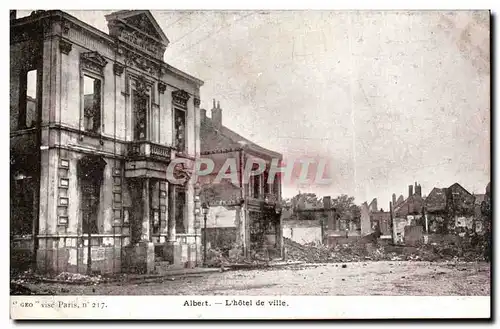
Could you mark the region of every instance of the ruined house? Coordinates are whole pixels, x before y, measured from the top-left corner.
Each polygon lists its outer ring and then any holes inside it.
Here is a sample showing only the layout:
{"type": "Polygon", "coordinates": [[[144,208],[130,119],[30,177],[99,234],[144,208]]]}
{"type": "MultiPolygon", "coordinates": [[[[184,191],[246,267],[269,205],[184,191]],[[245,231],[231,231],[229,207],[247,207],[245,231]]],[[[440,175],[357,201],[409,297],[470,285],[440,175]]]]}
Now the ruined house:
{"type": "MultiPolygon", "coordinates": [[[[401,242],[405,240],[405,231],[412,231],[414,227],[425,227],[424,208],[424,201],[422,194],[421,186],[415,182],[415,185],[408,185],[408,197],[402,201],[400,196],[393,207],[393,230],[392,234],[394,234],[396,242],[401,242]]],[[[395,198],[395,194],[393,194],[393,202],[395,198]]]]}
{"type": "MultiPolygon", "coordinates": [[[[243,255],[250,257],[256,253],[264,253],[270,257],[283,257],[282,229],[281,216],[281,177],[277,173],[272,180],[269,176],[272,160],[281,163],[282,159],[282,154],[264,148],[245,138],[223,125],[222,109],[219,102],[214,100],[210,118],[206,114],[206,110],[202,109],[200,137],[201,143],[201,157],[213,160],[214,166],[210,173],[199,178],[201,201],[210,204],[210,213],[217,213],[221,216],[235,219],[231,221],[226,219],[226,226],[216,225],[206,230],[212,230],[211,236],[217,235],[224,230],[229,236],[224,244],[233,244],[240,249],[243,255]],[[254,160],[264,161],[265,169],[260,175],[252,175],[247,179],[244,174],[244,169],[250,161],[254,164],[254,160]],[[216,182],[217,175],[222,171],[233,175],[234,179],[224,178],[220,182],[216,182]]],[[[220,242],[218,243],[212,238],[213,247],[221,247],[220,242]]]]}
{"type": "Polygon", "coordinates": [[[435,188],[430,192],[425,201],[425,209],[427,214],[429,229],[430,233],[455,233],[459,227],[472,229],[475,210],[475,197],[458,183],[454,183],[450,187],[444,188],[435,188]]]}
{"type": "MultiPolygon", "coordinates": [[[[386,238],[391,235],[391,228],[390,211],[384,211],[382,208],[378,209],[378,202],[376,197],[370,203],[366,205],[367,209],[367,215],[369,218],[369,226],[365,225],[364,233],[367,234],[380,231],[380,234],[386,238]]],[[[393,195],[394,200],[396,195],[393,195]]]]}
{"type": "Polygon", "coordinates": [[[199,234],[196,230],[194,184],[183,166],[174,168],[175,181],[167,181],[167,169],[172,160],[178,158],[193,160],[199,155],[200,91],[202,81],[165,63],[163,59],[169,40],[149,11],[118,11],[106,16],[109,33],[104,32],[62,11],[56,10],[42,11],[20,18],[10,15],[10,60],[11,244],[12,267],[32,266],[43,272],[89,272],[112,273],[127,271],[152,272],[160,259],[181,266],[194,266],[199,259],[199,234]]]}
{"type": "Polygon", "coordinates": [[[297,204],[290,208],[293,209],[287,217],[283,216],[284,235],[289,238],[299,243],[314,242],[319,242],[327,244],[335,244],[346,239],[356,238],[360,237],[360,228],[358,224],[359,218],[354,218],[352,213],[348,211],[343,212],[335,207],[333,205],[331,196],[324,196],[322,199],[310,202],[304,204],[299,195],[296,202],[297,204]]]}

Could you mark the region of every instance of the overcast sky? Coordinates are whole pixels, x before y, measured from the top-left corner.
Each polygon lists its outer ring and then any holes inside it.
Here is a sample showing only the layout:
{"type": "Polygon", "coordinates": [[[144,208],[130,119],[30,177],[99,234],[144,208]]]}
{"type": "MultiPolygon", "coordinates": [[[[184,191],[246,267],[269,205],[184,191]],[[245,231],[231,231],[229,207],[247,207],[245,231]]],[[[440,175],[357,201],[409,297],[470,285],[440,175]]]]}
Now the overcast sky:
{"type": "MultiPolygon", "coordinates": [[[[320,157],[329,161],[332,183],[327,186],[284,186],[284,196],[292,196],[299,190],[334,196],[343,193],[354,196],[359,203],[378,197],[380,207],[387,208],[392,193],[407,195],[408,185],[417,181],[421,184],[423,194],[428,194],[433,187],[446,187],[457,181],[471,192],[483,193],[490,179],[489,12],[371,12],[287,11],[195,12],[151,11],[171,42],[165,54],[165,62],[205,81],[201,91],[201,106],[210,112],[213,97],[218,100],[223,109],[223,124],[264,147],[283,153],[284,157],[320,157]]],[[[108,33],[104,15],[110,11],[68,11],[72,15],[108,33]]]]}

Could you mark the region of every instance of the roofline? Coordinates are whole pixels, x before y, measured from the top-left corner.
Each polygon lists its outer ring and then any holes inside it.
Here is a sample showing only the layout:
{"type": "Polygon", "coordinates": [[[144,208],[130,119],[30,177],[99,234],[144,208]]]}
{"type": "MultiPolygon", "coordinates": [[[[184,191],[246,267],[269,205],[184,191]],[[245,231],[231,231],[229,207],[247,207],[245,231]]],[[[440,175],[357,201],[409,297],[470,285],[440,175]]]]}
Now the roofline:
{"type": "Polygon", "coordinates": [[[174,74],[191,82],[193,82],[198,86],[200,87],[204,85],[204,81],[193,76],[179,69],[178,69],[171,65],[166,63],[163,59],[162,61],[166,66],[167,69],[174,74]]]}
{"type": "Polygon", "coordinates": [[[241,148],[226,148],[228,149],[223,149],[204,151],[200,152],[200,155],[205,155],[218,154],[229,153],[238,152],[244,150],[241,148]]]}
{"type": "MultiPolygon", "coordinates": [[[[259,154],[259,155],[263,155],[270,156],[270,154],[263,154],[262,152],[254,151],[255,150],[249,148],[249,146],[245,146],[247,147],[232,148],[222,149],[218,149],[200,152],[200,155],[222,154],[227,153],[239,152],[243,151],[247,151],[249,150],[259,154]]],[[[276,154],[280,160],[282,159],[282,155],[278,153],[271,151],[267,151],[270,153],[276,154]]]]}
{"type": "MultiPolygon", "coordinates": [[[[260,155],[273,156],[275,156],[282,160],[282,154],[279,153],[265,148],[247,139],[250,143],[242,147],[243,151],[249,150],[254,152],[260,155]],[[255,147],[257,146],[258,148],[255,147]]],[[[219,130],[222,135],[231,140],[233,139],[231,137],[226,135],[223,130],[219,130]]],[[[231,129],[226,126],[223,125],[223,127],[238,135],[240,135],[231,129]]],[[[242,137],[246,139],[245,137],[241,136],[242,137]]]]}
{"type": "Polygon", "coordinates": [[[470,195],[474,195],[471,193],[461,185],[457,182],[454,183],[447,188],[450,188],[454,185],[458,185],[460,187],[470,195]]]}
{"type": "MultiPolygon", "coordinates": [[[[110,19],[116,19],[121,21],[124,23],[126,23],[123,19],[118,16],[125,15],[132,15],[141,13],[147,15],[151,20],[152,18],[152,23],[157,30],[159,31],[160,35],[164,40],[157,40],[161,42],[166,48],[170,42],[170,41],[152,14],[150,10],[121,10],[109,14],[104,16],[108,23],[110,19]]],[[[156,40],[156,38],[152,38],[154,39],[156,40]]]]}
{"type": "Polygon", "coordinates": [[[248,151],[249,150],[259,155],[263,155],[272,157],[273,158],[277,158],[280,160],[284,159],[283,158],[283,155],[277,152],[269,150],[260,146],[259,146],[256,144],[260,149],[255,148],[254,145],[248,144],[242,149],[246,151],[248,151]]]}
{"type": "MultiPolygon", "coordinates": [[[[47,11],[34,15],[34,18],[33,15],[22,17],[12,21],[10,27],[22,26],[20,25],[31,23],[32,21],[41,20],[45,18],[56,17],[64,18],[76,25],[88,31],[93,33],[97,36],[111,45],[113,46],[117,43],[110,35],[83,21],[64,11],[60,10],[47,10],[47,11]]],[[[161,63],[165,67],[172,73],[191,82],[193,82],[199,87],[204,86],[204,81],[193,76],[185,72],[178,69],[171,65],[166,63],[164,59],[160,59],[161,63]]]]}
{"type": "MultiPolygon", "coordinates": [[[[206,151],[201,153],[209,154],[214,153],[226,153],[238,151],[250,151],[254,153],[259,156],[263,156],[262,155],[273,158],[273,157],[277,158],[281,160],[283,159],[283,155],[281,153],[267,149],[253,142],[242,136],[240,136],[250,142],[242,147],[225,149],[206,151]]],[[[231,137],[224,133],[223,129],[218,129],[213,126],[213,120],[209,117],[205,117],[205,121],[210,121],[211,129],[218,132],[225,137],[233,142],[237,143],[239,141],[234,141],[231,137]]],[[[222,125],[222,127],[238,135],[240,135],[231,129],[226,126],[222,125]]]]}
{"type": "Polygon", "coordinates": [[[103,39],[113,45],[115,44],[115,40],[108,34],[85,22],[64,11],[60,10],[48,10],[43,12],[33,15],[22,17],[17,19],[12,22],[10,26],[14,27],[25,24],[30,23],[33,21],[40,20],[52,17],[57,17],[64,18],[77,25],[95,34],[102,39],[103,39]]]}

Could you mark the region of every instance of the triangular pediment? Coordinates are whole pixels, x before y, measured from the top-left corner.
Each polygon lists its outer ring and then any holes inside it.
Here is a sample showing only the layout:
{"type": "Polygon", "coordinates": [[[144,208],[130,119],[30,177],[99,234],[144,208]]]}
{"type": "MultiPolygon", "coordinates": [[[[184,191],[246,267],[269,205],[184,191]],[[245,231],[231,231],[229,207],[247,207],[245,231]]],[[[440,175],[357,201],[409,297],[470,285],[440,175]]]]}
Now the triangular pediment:
{"type": "Polygon", "coordinates": [[[157,39],[162,41],[162,37],[163,37],[158,31],[158,30],[147,15],[145,14],[139,14],[141,15],[136,15],[128,18],[124,20],[129,24],[129,25],[134,27],[143,32],[157,39]]]}
{"type": "Polygon", "coordinates": [[[136,31],[138,31],[151,38],[156,40],[160,43],[166,47],[170,43],[167,37],[149,10],[122,10],[105,16],[105,17],[109,24],[113,25],[115,23],[119,22],[124,23],[128,27],[136,31]]]}

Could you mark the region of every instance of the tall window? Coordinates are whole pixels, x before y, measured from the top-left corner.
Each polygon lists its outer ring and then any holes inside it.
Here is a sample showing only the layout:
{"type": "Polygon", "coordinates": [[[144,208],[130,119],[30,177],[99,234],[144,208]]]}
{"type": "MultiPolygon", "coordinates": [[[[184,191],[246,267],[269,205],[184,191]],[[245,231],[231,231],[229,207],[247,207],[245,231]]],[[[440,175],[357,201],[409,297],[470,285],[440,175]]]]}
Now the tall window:
{"type": "Polygon", "coordinates": [[[186,142],[185,144],[186,133],[185,131],[186,129],[186,116],[185,111],[177,108],[175,108],[174,113],[174,120],[175,146],[180,152],[185,151],[186,142]]]}
{"type": "Polygon", "coordinates": [[[134,89],[133,96],[133,100],[134,122],[134,140],[143,140],[147,139],[147,115],[149,107],[149,95],[143,92],[134,89]]]}
{"type": "Polygon", "coordinates": [[[185,192],[182,188],[176,187],[175,191],[176,195],[175,200],[175,215],[176,229],[176,233],[185,233],[184,218],[184,212],[186,201],[186,196],[185,192]]]}
{"type": "Polygon", "coordinates": [[[37,104],[38,106],[37,97],[38,86],[37,81],[37,72],[36,68],[31,70],[25,71],[24,70],[20,77],[20,82],[19,91],[20,89],[19,99],[20,101],[17,115],[17,129],[25,129],[34,127],[37,119],[37,104]]]}
{"type": "Polygon", "coordinates": [[[81,181],[82,203],[82,228],[84,235],[89,233],[94,234],[98,233],[98,216],[99,208],[100,186],[99,181],[90,177],[84,177],[81,181]]]}
{"type": "Polygon", "coordinates": [[[266,171],[263,173],[263,177],[264,195],[270,194],[268,193],[272,192],[270,191],[269,178],[269,173],[270,172],[266,171]]]}
{"type": "Polygon", "coordinates": [[[261,175],[257,175],[259,176],[252,176],[253,180],[253,188],[252,186],[253,194],[253,198],[258,198],[260,197],[261,183],[261,175]]]}
{"type": "Polygon", "coordinates": [[[36,122],[37,106],[37,70],[32,70],[27,72],[26,97],[26,118],[25,124],[26,128],[30,128],[34,127],[36,122]]]}
{"type": "Polygon", "coordinates": [[[101,120],[101,81],[102,80],[85,75],[83,80],[84,86],[84,130],[89,132],[98,133],[100,132],[101,120]]]}

